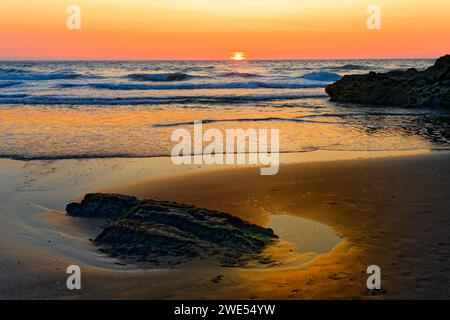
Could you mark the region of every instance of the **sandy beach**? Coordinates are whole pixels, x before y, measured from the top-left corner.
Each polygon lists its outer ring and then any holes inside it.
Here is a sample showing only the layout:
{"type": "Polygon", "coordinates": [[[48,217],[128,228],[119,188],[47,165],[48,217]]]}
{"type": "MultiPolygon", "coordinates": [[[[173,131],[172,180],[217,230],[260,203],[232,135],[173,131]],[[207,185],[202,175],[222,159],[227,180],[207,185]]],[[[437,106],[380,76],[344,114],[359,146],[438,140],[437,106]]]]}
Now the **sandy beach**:
{"type": "MultiPolygon", "coordinates": [[[[448,213],[450,174],[448,167],[450,152],[424,152],[414,155],[409,154],[386,157],[349,154],[338,160],[320,153],[287,157],[276,176],[260,176],[258,167],[226,168],[179,168],[169,176],[167,168],[173,168],[163,160],[148,159],[80,160],[45,162],[22,162],[2,159],[10,179],[2,179],[2,201],[1,210],[4,222],[1,227],[0,298],[81,299],[131,298],[149,299],[404,299],[448,298],[450,237],[447,226],[450,222],[448,213]],[[260,268],[225,268],[198,261],[172,269],[157,268],[143,269],[121,263],[97,251],[89,240],[97,234],[101,227],[83,219],[64,216],[64,206],[70,201],[81,198],[86,192],[118,192],[145,198],[169,200],[227,212],[259,225],[268,226],[273,215],[297,217],[326,226],[342,240],[327,252],[306,252],[299,248],[299,255],[308,257],[305,263],[295,262],[260,268]],[[366,289],[366,268],[373,263],[381,267],[384,294],[371,296],[366,289]],[[75,292],[67,290],[65,268],[72,263],[81,266],[83,277],[83,289],[75,292]]],[[[314,239],[314,233],[307,236],[314,239]]]]}

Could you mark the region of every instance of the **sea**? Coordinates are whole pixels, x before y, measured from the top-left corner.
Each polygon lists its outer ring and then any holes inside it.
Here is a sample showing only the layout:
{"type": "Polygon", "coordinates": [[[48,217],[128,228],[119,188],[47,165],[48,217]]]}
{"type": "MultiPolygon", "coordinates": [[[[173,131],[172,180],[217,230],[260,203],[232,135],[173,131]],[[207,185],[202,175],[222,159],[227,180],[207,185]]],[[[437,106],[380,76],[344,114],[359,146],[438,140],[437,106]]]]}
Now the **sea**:
{"type": "Polygon", "coordinates": [[[49,159],[139,157],[163,157],[170,156],[174,143],[170,138],[173,131],[179,128],[192,129],[194,120],[202,120],[204,129],[279,129],[281,152],[308,152],[316,150],[355,151],[386,151],[430,149],[445,150],[450,148],[449,109],[407,109],[388,106],[374,107],[331,102],[324,90],[326,86],[346,75],[414,68],[422,70],[433,64],[433,60],[318,60],[254,61],[0,61],[0,157],[24,160],[49,159]]]}

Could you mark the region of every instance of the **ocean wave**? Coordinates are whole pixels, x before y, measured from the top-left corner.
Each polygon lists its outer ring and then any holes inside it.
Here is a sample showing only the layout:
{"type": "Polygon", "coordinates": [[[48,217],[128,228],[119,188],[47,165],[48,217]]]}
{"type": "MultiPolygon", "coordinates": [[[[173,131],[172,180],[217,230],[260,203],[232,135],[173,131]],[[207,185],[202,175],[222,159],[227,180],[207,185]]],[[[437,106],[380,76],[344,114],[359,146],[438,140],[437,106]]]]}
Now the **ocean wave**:
{"type": "Polygon", "coordinates": [[[260,75],[251,73],[237,72],[226,72],[228,73],[224,73],[220,74],[220,77],[233,78],[248,78],[261,77],[260,75]]]}
{"type": "Polygon", "coordinates": [[[200,96],[183,96],[161,97],[75,97],[53,96],[49,95],[45,96],[24,96],[18,97],[0,96],[0,104],[16,104],[39,105],[145,105],[168,104],[185,104],[189,103],[208,104],[214,104],[227,103],[231,104],[251,102],[277,101],[278,100],[295,100],[317,98],[325,98],[325,94],[257,94],[253,95],[222,95],[200,96]]]}
{"type": "Polygon", "coordinates": [[[0,74],[0,80],[18,80],[29,81],[50,80],[54,80],[75,79],[80,77],[83,75],[76,73],[7,73],[5,74],[0,74]]]}
{"type": "Polygon", "coordinates": [[[157,85],[145,84],[115,83],[90,83],[86,84],[66,83],[57,84],[56,88],[67,88],[87,86],[96,89],[119,90],[189,90],[212,89],[256,89],[260,88],[273,89],[305,89],[324,88],[327,84],[313,83],[302,83],[288,82],[284,83],[280,82],[262,82],[257,81],[253,82],[236,82],[214,83],[194,83],[172,84],[161,84],[157,85]]]}
{"type": "Polygon", "coordinates": [[[180,73],[176,72],[178,73],[154,73],[150,74],[144,73],[136,73],[127,75],[126,77],[134,81],[142,81],[161,82],[184,81],[194,78],[194,76],[184,73],[180,73]]]}
{"type": "Polygon", "coordinates": [[[303,75],[302,78],[309,80],[316,81],[336,81],[342,78],[342,76],[336,73],[330,72],[321,71],[319,72],[314,72],[303,75]]]}
{"type": "Polygon", "coordinates": [[[23,69],[13,68],[6,68],[0,67],[0,74],[4,74],[17,73],[27,73],[28,71],[23,69]]]}
{"type": "Polygon", "coordinates": [[[88,85],[86,84],[69,83],[60,83],[54,86],[57,88],[62,88],[60,89],[69,88],[84,87],[88,85]]]}
{"type": "Polygon", "coordinates": [[[24,98],[28,96],[27,94],[0,94],[0,102],[2,98],[3,99],[19,99],[24,98]]]}
{"type": "Polygon", "coordinates": [[[216,69],[216,67],[214,66],[195,66],[191,67],[186,67],[181,69],[185,72],[198,71],[208,71],[216,69]]]}
{"type": "Polygon", "coordinates": [[[16,81],[7,81],[3,82],[0,82],[0,88],[4,88],[13,86],[22,84],[24,82],[16,81]]]}
{"type": "Polygon", "coordinates": [[[347,65],[331,67],[330,69],[335,70],[369,70],[370,68],[370,67],[365,65],[349,64],[345,64],[347,65]]]}

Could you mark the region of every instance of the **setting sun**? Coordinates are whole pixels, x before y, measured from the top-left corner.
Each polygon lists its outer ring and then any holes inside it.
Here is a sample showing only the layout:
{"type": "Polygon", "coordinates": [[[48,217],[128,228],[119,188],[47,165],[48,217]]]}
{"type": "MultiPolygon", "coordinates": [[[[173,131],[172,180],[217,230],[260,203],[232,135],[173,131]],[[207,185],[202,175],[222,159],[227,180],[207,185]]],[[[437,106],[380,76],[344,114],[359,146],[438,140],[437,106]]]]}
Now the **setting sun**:
{"type": "Polygon", "coordinates": [[[245,60],[246,59],[245,54],[244,52],[234,52],[231,57],[230,59],[238,61],[243,60],[245,60]]]}

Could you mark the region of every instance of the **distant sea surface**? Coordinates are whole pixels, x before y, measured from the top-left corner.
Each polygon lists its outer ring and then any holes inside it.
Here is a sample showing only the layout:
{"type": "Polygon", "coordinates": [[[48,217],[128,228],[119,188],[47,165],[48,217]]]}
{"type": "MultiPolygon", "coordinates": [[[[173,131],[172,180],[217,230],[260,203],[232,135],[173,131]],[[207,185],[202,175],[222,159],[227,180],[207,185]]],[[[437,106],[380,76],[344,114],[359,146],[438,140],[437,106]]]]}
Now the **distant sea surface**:
{"type": "Polygon", "coordinates": [[[251,128],[276,128],[280,130],[281,152],[321,150],[344,150],[349,151],[436,149],[450,148],[449,112],[441,109],[403,109],[388,107],[366,107],[330,102],[324,91],[325,87],[344,75],[412,68],[423,69],[433,64],[433,60],[298,60],[294,61],[116,61],[100,62],[92,61],[32,62],[16,61],[0,62],[0,157],[22,159],[41,159],[115,157],[149,157],[170,155],[173,144],[169,138],[174,129],[183,127],[191,131],[193,120],[204,120],[204,129],[251,128]]]}

